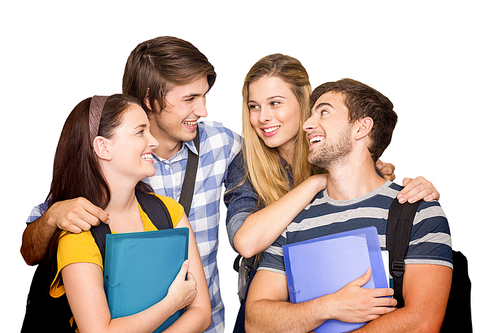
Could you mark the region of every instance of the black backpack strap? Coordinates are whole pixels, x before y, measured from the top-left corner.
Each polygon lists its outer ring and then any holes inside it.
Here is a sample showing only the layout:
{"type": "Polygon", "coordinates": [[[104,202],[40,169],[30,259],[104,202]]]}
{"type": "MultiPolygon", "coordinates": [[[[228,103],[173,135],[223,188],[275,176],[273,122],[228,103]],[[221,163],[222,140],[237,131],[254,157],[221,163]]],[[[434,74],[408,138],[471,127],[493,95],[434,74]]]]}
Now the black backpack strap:
{"type": "MultiPolygon", "coordinates": [[[[170,214],[167,209],[162,200],[153,194],[145,193],[140,191],[136,191],[136,197],[142,209],[148,216],[158,230],[165,229],[169,229],[173,228],[173,225],[170,214]]],[[[96,242],[104,262],[105,254],[106,235],[111,233],[109,225],[101,222],[98,226],[92,227],[90,231],[96,242]]]]}
{"type": "Polygon", "coordinates": [[[403,278],[405,267],[404,261],[408,250],[411,232],[415,215],[422,200],[412,204],[408,203],[400,204],[396,197],[392,203],[389,210],[389,214],[387,222],[386,241],[386,247],[389,252],[389,270],[393,279],[394,287],[394,297],[398,302],[397,308],[404,307],[404,301],[402,296],[403,282],[403,278]]]}
{"type": "Polygon", "coordinates": [[[198,152],[198,156],[188,149],[188,158],[187,165],[180,197],[179,202],[184,208],[187,217],[189,216],[195,184],[200,152],[200,138],[199,129],[197,126],[197,132],[194,141],[195,146],[198,152]]]}
{"type": "Polygon", "coordinates": [[[106,234],[110,234],[111,232],[109,225],[101,222],[98,226],[93,226],[90,230],[93,237],[100,251],[103,262],[104,262],[105,254],[106,234]]]}
{"type": "Polygon", "coordinates": [[[165,229],[172,229],[173,225],[170,214],[167,209],[162,200],[155,195],[142,192],[136,190],[136,197],[142,209],[148,216],[152,222],[158,230],[165,229]]]}

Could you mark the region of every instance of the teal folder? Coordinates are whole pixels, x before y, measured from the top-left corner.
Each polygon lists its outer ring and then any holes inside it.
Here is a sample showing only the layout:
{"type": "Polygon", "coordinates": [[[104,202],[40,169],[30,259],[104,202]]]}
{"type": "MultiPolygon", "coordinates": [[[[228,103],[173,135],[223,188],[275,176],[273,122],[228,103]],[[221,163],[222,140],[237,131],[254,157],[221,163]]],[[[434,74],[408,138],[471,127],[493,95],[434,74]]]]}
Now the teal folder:
{"type": "MultiPolygon", "coordinates": [[[[122,317],[134,314],[144,310],[155,304],[166,296],[169,287],[177,275],[183,263],[188,257],[189,228],[177,228],[156,231],[129,233],[110,234],[106,235],[106,241],[104,271],[104,286],[112,319],[113,318],[122,317]]],[[[155,332],[161,332],[171,325],[182,314],[183,310],[179,310],[165,321],[155,332]]]]}
{"type": "MultiPolygon", "coordinates": [[[[283,246],[283,250],[290,300],[293,303],[308,301],[337,291],[350,282],[358,278],[365,273],[368,268],[372,268],[372,276],[368,283],[362,287],[367,288],[387,288],[387,281],[376,227],[368,227],[348,231],[290,244],[283,246]]],[[[315,329],[316,333],[329,332],[347,332],[363,327],[367,323],[348,323],[335,320],[327,320],[324,324],[315,329]]]]}

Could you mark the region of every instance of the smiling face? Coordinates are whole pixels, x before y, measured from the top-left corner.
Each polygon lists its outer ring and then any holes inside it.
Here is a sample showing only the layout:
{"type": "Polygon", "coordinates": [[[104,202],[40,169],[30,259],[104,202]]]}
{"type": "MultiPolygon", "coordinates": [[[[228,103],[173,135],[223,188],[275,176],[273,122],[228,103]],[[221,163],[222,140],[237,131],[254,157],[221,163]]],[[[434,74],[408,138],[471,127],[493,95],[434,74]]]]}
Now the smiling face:
{"type": "Polygon", "coordinates": [[[142,107],[136,104],[131,104],[123,114],[121,124],[115,130],[110,139],[104,139],[103,143],[109,153],[107,158],[111,164],[111,168],[114,173],[120,177],[126,177],[133,178],[136,182],[146,177],[152,176],[155,172],[152,155],[153,151],[158,146],[158,141],[151,135],[148,118],[142,107]]]}
{"type": "Polygon", "coordinates": [[[207,117],[207,111],[205,107],[206,101],[206,95],[209,89],[207,78],[208,77],[204,76],[188,84],[177,86],[169,90],[166,96],[166,107],[159,112],[153,112],[149,115],[154,136],[160,141],[160,148],[164,148],[170,150],[169,156],[164,156],[160,153],[159,155],[164,158],[168,158],[180,149],[183,142],[189,141],[194,139],[196,135],[197,122],[201,117],[207,117]]]}
{"type": "Polygon", "coordinates": [[[268,147],[277,149],[281,156],[287,159],[287,155],[292,151],[295,140],[300,129],[300,105],[289,84],[284,81],[280,78],[273,76],[265,76],[249,84],[248,89],[248,107],[250,111],[250,123],[257,134],[268,147]]]}
{"type": "Polygon", "coordinates": [[[310,145],[308,159],[309,163],[325,169],[342,162],[348,156],[352,150],[352,124],[349,123],[348,110],[344,103],[344,99],[341,93],[329,92],[319,97],[311,111],[311,117],[304,123],[303,128],[308,134],[309,143],[310,145]]]}

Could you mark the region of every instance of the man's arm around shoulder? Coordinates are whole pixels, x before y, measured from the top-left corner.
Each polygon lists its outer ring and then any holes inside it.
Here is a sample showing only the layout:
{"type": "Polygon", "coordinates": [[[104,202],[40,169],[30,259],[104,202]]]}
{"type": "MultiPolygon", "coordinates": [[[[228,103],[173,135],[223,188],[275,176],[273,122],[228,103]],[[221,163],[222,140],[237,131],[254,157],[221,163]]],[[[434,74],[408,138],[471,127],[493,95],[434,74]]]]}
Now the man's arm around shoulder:
{"type": "Polygon", "coordinates": [[[28,224],[22,236],[21,254],[28,265],[35,265],[39,263],[45,255],[49,243],[56,230],[60,229],[75,233],[79,233],[83,231],[89,230],[91,226],[98,225],[100,221],[108,222],[109,216],[104,210],[94,205],[84,198],[78,198],[54,203],[46,212],[33,222],[28,224]]]}

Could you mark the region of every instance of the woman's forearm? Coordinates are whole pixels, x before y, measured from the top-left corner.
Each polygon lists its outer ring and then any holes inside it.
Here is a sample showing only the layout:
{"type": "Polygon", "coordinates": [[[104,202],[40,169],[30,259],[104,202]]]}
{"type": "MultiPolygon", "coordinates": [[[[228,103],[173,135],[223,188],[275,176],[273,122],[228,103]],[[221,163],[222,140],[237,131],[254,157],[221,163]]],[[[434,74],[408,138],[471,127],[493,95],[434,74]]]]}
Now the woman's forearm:
{"type": "Polygon", "coordinates": [[[243,224],[236,233],[233,242],[235,249],[244,257],[250,257],[261,252],[271,245],[279,236],[296,216],[305,208],[318,192],[326,187],[326,175],[316,175],[309,178],[278,200],[266,207],[248,216],[243,224]]]}

